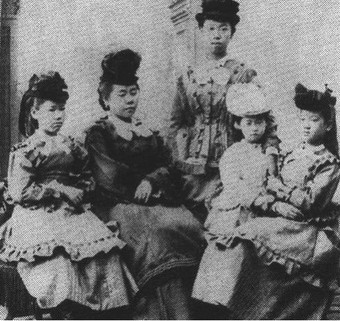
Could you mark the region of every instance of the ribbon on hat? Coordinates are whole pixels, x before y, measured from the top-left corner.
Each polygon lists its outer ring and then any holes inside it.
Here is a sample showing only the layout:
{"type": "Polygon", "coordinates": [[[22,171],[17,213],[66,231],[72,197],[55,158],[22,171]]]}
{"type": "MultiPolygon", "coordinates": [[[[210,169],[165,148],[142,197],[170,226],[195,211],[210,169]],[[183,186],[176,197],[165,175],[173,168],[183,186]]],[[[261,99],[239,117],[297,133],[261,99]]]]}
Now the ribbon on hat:
{"type": "Polygon", "coordinates": [[[316,90],[310,90],[300,83],[298,83],[295,88],[295,95],[294,99],[296,106],[300,109],[312,111],[319,111],[323,109],[328,107],[335,106],[336,102],[336,97],[330,95],[334,92],[330,89],[329,89],[327,84],[325,84],[325,92],[321,92],[316,90]]]}
{"type": "Polygon", "coordinates": [[[241,117],[249,116],[253,116],[267,113],[271,110],[267,103],[266,104],[266,99],[264,94],[260,87],[252,83],[239,83],[231,85],[227,93],[226,102],[228,111],[234,115],[241,117]]]}

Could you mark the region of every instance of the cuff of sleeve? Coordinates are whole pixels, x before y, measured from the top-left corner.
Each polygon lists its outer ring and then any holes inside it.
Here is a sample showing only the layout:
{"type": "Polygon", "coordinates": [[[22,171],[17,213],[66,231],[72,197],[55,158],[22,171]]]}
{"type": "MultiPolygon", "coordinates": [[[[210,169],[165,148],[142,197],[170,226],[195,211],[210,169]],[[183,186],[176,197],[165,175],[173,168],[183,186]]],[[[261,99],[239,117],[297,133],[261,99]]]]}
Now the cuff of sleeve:
{"type": "Polygon", "coordinates": [[[159,187],[157,183],[155,178],[153,176],[149,175],[148,175],[142,180],[144,180],[148,181],[151,185],[152,189],[152,193],[154,193],[158,191],[159,189],[159,187]]]}
{"type": "Polygon", "coordinates": [[[297,207],[299,207],[303,202],[304,197],[304,193],[299,190],[296,188],[294,188],[291,192],[287,200],[293,205],[297,207]]]}
{"type": "Polygon", "coordinates": [[[265,154],[268,155],[278,155],[279,153],[278,149],[277,148],[273,146],[270,146],[266,148],[265,154]]]}
{"type": "Polygon", "coordinates": [[[272,203],[269,207],[269,214],[271,214],[271,216],[276,216],[278,215],[277,210],[277,202],[272,203]]]}
{"type": "Polygon", "coordinates": [[[255,193],[257,194],[249,195],[249,196],[244,198],[242,202],[242,206],[243,205],[248,208],[249,208],[253,205],[255,201],[260,195],[260,193],[255,193]]]}
{"type": "Polygon", "coordinates": [[[283,184],[277,192],[276,190],[276,198],[282,201],[286,201],[285,202],[289,201],[293,192],[296,188],[296,187],[291,188],[284,185],[283,184]]]}
{"type": "Polygon", "coordinates": [[[47,184],[46,186],[46,190],[49,194],[49,196],[52,196],[56,198],[60,198],[62,190],[66,188],[67,187],[60,183],[55,180],[54,180],[47,184]]]}

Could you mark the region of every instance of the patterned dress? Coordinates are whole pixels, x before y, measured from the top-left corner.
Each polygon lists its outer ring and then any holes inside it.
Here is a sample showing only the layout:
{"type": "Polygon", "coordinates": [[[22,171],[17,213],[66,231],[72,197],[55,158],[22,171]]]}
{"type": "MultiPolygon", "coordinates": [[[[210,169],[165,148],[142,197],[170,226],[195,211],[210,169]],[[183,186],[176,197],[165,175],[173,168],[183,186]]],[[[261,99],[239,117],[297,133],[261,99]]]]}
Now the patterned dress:
{"type": "Polygon", "coordinates": [[[206,302],[225,306],[232,311],[234,318],[247,319],[321,319],[333,290],[339,288],[337,283],[339,252],[339,246],[337,212],[331,202],[340,178],[339,160],[322,145],[314,148],[306,144],[302,144],[297,148],[285,156],[281,172],[282,181],[290,190],[287,195],[281,194],[277,200],[291,204],[301,211],[304,218],[298,221],[279,216],[274,212],[260,214],[255,208],[243,223],[234,228],[229,228],[218,233],[209,233],[209,245],[202,260],[203,278],[197,278],[193,297],[206,302]],[[216,276],[216,288],[211,284],[206,291],[201,285],[206,273],[216,276]],[[213,257],[217,263],[212,267],[213,257]]]}
{"type": "MultiPolygon", "coordinates": [[[[219,182],[218,164],[224,151],[235,142],[240,141],[243,137],[234,127],[234,117],[228,110],[226,103],[226,94],[231,84],[240,83],[256,82],[256,71],[249,68],[243,63],[226,56],[214,64],[201,65],[194,68],[189,67],[178,80],[176,93],[171,114],[171,118],[168,142],[171,148],[176,166],[182,173],[183,181],[183,188],[182,192],[188,206],[192,208],[200,204],[213,193],[219,182]]],[[[268,128],[268,134],[263,148],[269,153],[277,154],[278,140],[276,133],[276,126],[273,118],[268,128]]]]}
{"type": "Polygon", "coordinates": [[[88,130],[86,143],[91,159],[91,167],[97,184],[94,203],[94,211],[105,222],[114,220],[119,223],[122,239],[128,244],[125,254],[126,261],[141,291],[140,302],[148,300],[142,295],[149,291],[155,294],[159,303],[143,308],[143,313],[137,303],[135,310],[135,318],[143,318],[170,319],[174,318],[185,319],[190,317],[189,304],[191,285],[186,287],[185,294],[182,290],[183,285],[179,284],[172,291],[170,285],[164,286],[165,279],[187,279],[190,283],[194,276],[202,254],[204,245],[203,229],[201,225],[185,207],[181,205],[181,196],[169,166],[170,162],[169,153],[165,147],[160,136],[146,127],[139,121],[135,119],[130,123],[113,116],[100,121],[88,130]],[[147,204],[139,202],[133,198],[138,186],[142,180],[146,180],[152,185],[152,194],[147,204]]]}
{"type": "Polygon", "coordinates": [[[89,191],[94,183],[87,169],[88,160],[86,150],[72,139],[61,135],[50,136],[38,131],[26,141],[13,147],[10,156],[8,175],[8,191],[15,204],[12,216],[1,229],[3,242],[0,254],[1,259],[8,262],[18,262],[18,271],[29,293],[35,297],[40,308],[50,308],[55,307],[65,300],[71,300],[96,310],[105,310],[128,305],[130,296],[136,294],[137,288],[133,279],[125,265],[120,258],[120,251],[126,244],[118,238],[118,229],[113,232],[90,211],[88,206],[83,205],[75,206],[62,196],[60,191],[70,186],[89,191]]]}

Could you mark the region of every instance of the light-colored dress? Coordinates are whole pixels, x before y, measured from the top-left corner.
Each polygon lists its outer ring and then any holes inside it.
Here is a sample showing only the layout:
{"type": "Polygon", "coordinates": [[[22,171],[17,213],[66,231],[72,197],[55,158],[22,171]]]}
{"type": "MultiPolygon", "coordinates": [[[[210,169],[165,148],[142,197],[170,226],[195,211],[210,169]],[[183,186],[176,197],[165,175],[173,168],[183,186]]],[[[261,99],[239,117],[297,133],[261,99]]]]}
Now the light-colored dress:
{"type": "MultiPolygon", "coordinates": [[[[267,172],[267,157],[262,151],[261,144],[251,144],[244,140],[234,144],[226,150],[221,159],[219,167],[223,188],[220,194],[210,202],[212,207],[205,222],[206,234],[208,245],[201,261],[199,270],[195,282],[192,296],[197,299],[214,304],[221,304],[222,300],[221,297],[225,297],[225,281],[233,271],[224,270],[222,274],[219,250],[216,246],[215,242],[216,238],[229,234],[235,227],[239,226],[242,219],[242,215],[247,215],[249,207],[252,203],[263,191],[265,181],[267,172]]],[[[227,263],[223,262],[225,269],[227,263]]]]}
{"type": "Polygon", "coordinates": [[[38,131],[26,141],[13,147],[10,156],[8,175],[8,192],[16,204],[11,219],[1,228],[3,243],[0,254],[2,260],[10,262],[18,262],[18,271],[29,293],[36,298],[40,308],[51,308],[68,299],[87,306],[95,310],[105,310],[129,304],[129,298],[136,293],[137,288],[127,268],[120,258],[120,251],[126,244],[118,238],[118,229],[112,231],[91,212],[88,206],[82,205],[74,207],[59,191],[70,186],[85,190],[85,195],[91,189],[93,182],[87,168],[87,152],[81,145],[72,139],[61,135],[50,136],[38,131]]]}
{"type": "MultiPolygon", "coordinates": [[[[242,134],[234,126],[235,117],[230,113],[226,104],[226,95],[230,86],[236,83],[242,83],[257,82],[257,72],[245,64],[227,55],[218,61],[194,66],[189,66],[178,79],[176,92],[171,113],[168,142],[172,150],[175,165],[181,171],[183,179],[182,193],[187,205],[191,210],[203,203],[205,199],[211,195],[220,181],[218,170],[220,159],[226,149],[236,142],[242,141],[242,134]]],[[[263,145],[263,150],[271,149],[270,153],[277,153],[279,140],[276,135],[276,126],[273,116],[267,130],[266,140],[263,145]]]]}
{"type": "Polygon", "coordinates": [[[332,203],[332,199],[340,178],[339,160],[322,145],[314,147],[304,143],[285,155],[281,171],[281,177],[289,192],[277,195],[277,201],[286,202],[300,210],[304,217],[300,220],[287,219],[272,211],[258,215],[248,215],[248,220],[226,233],[210,238],[209,253],[217,253],[215,266],[213,266],[219,295],[207,296],[207,292],[201,286],[194,290],[195,297],[204,301],[225,306],[233,312],[233,317],[243,319],[322,319],[333,290],[338,288],[337,280],[339,265],[339,251],[338,212],[332,203]]]}

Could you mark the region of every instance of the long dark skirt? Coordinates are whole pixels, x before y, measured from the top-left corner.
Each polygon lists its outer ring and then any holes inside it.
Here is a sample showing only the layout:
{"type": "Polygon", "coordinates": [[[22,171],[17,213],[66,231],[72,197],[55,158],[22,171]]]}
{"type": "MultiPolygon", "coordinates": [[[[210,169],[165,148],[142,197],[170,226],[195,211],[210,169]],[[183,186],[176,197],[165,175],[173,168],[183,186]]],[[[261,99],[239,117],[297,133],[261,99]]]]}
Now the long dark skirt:
{"type": "Polygon", "coordinates": [[[93,211],[106,222],[112,220],[117,221],[121,232],[121,237],[128,245],[122,255],[136,281],[140,291],[135,303],[135,318],[160,319],[184,319],[191,318],[193,312],[190,303],[191,288],[205,245],[202,226],[185,207],[167,207],[159,205],[151,206],[145,206],[134,204],[119,204],[113,207],[96,206],[93,211]]]}
{"type": "Polygon", "coordinates": [[[254,247],[251,243],[246,241],[238,244],[235,248],[222,250],[217,249],[214,243],[210,243],[203,257],[195,283],[192,297],[204,302],[216,305],[219,309],[222,305],[227,308],[226,313],[226,318],[231,316],[236,319],[322,319],[331,295],[329,290],[315,287],[308,284],[296,276],[288,276],[280,265],[267,266],[257,257],[254,247]]]}

